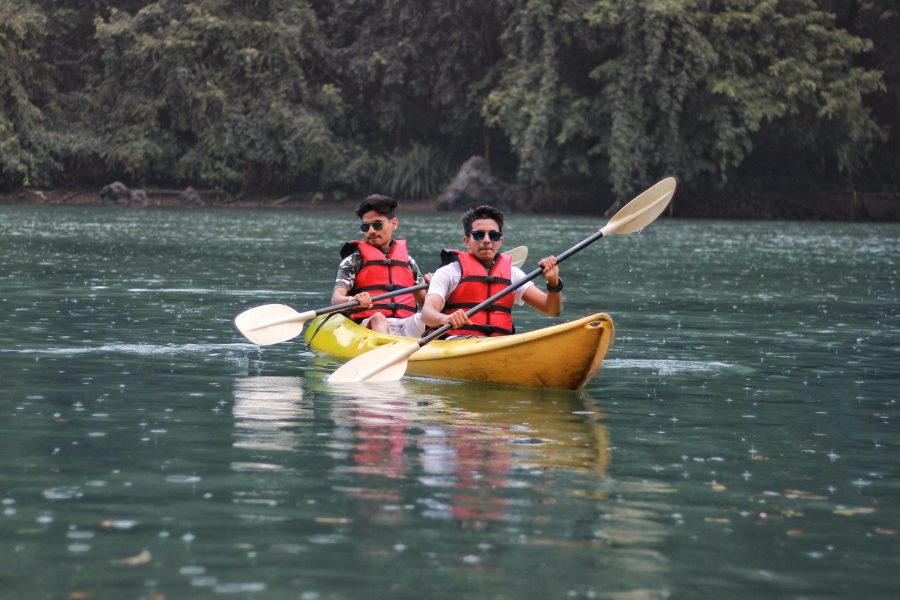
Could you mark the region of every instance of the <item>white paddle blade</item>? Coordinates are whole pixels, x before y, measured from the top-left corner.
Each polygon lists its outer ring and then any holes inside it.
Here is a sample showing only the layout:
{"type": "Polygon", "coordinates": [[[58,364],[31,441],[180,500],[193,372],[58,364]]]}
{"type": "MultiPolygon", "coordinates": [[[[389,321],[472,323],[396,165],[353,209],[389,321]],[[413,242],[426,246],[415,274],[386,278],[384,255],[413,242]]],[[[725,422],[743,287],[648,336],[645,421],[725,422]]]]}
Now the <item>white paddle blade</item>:
{"type": "Polygon", "coordinates": [[[349,361],[336,370],[325,380],[329,383],[339,384],[348,383],[358,383],[366,381],[378,382],[383,381],[397,381],[404,375],[407,367],[407,359],[419,349],[419,344],[415,342],[397,341],[377,348],[360,355],[349,361]]]}
{"type": "Polygon", "coordinates": [[[512,265],[516,267],[521,267],[527,259],[528,254],[528,250],[527,246],[518,246],[502,254],[510,255],[512,265]]]}
{"type": "Polygon", "coordinates": [[[609,222],[601,230],[605,236],[607,233],[628,234],[642,229],[654,221],[665,209],[673,197],[676,187],[676,180],[672,176],[662,180],[633,199],[615,214],[609,222]]]}
{"type": "Polygon", "coordinates": [[[305,322],[315,316],[315,311],[299,313],[290,307],[282,304],[269,304],[248,309],[237,316],[234,320],[236,328],[250,341],[258,345],[269,345],[289,340],[297,336],[302,332],[305,322]]]}

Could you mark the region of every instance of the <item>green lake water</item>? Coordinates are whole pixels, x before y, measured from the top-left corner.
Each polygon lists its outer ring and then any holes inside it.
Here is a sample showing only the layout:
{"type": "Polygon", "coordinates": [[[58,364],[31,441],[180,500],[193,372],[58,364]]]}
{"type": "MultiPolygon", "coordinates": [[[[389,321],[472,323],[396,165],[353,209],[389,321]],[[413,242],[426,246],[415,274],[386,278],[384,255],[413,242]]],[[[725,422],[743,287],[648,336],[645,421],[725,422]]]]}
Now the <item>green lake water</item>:
{"type": "MultiPolygon", "coordinates": [[[[245,341],[230,323],[242,309],[274,301],[305,309],[327,306],[341,242],[357,235],[351,212],[186,211],[0,206],[0,598],[291,598],[304,600],[366,598],[889,598],[899,597],[900,515],[900,226],[893,224],[690,221],[660,219],[640,234],[604,238],[561,265],[567,305],[556,320],[517,307],[517,327],[525,331],[604,310],[616,321],[616,339],[597,375],[582,392],[553,392],[411,378],[395,383],[335,389],[322,381],[338,364],[307,352],[302,339],[261,349],[245,341]]],[[[529,245],[528,271],[544,255],[562,252],[606,223],[598,217],[511,216],[506,228],[507,245],[529,245]]],[[[423,268],[435,266],[438,248],[462,246],[456,215],[401,215],[401,230],[423,268]]]]}

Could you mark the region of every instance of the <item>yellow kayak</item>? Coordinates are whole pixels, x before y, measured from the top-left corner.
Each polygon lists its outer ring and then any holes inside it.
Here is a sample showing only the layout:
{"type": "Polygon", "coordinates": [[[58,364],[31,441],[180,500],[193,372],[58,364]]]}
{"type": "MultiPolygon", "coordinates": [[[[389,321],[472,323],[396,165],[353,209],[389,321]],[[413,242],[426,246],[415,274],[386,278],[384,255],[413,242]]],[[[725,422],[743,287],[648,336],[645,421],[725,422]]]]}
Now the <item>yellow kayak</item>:
{"type": "MultiPolygon", "coordinates": [[[[578,389],[584,386],[598,369],[614,337],[614,324],[606,313],[599,313],[577,320],[529,332],[507,336],[472,339],[438,340],[425,345],[409,358],[407,373],[444,379],[475,381],[523,387],[562,389],[578,389]]],[[[339,314],[318,316],[309,323],[304,336],[309,349],[348,360],[393,341],[414,339],[377,333],[360,326],[339,314]]]]}

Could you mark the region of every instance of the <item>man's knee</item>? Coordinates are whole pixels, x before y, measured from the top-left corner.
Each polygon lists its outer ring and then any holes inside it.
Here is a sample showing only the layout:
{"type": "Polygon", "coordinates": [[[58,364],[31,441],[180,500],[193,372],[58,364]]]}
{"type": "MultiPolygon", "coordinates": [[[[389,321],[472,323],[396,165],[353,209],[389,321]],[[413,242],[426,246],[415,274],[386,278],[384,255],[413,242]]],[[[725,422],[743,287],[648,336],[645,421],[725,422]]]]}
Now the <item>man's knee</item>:
{"type": "Polygon", "coordinates": [[[389,333],[389,325],[386,317],[381,313],[374,313],[368,322],[368,327],[374,331],[381,333],[389,333]]]}

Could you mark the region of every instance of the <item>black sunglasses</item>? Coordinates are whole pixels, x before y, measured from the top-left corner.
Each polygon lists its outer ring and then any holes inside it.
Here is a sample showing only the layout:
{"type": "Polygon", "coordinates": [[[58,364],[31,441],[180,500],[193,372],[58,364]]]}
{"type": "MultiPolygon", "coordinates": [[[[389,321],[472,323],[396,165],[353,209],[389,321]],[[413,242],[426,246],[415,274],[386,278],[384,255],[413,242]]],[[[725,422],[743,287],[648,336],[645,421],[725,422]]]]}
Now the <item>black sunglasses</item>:
{"type": "Polygon", "coordinates": [[[385,223],[382,221],[376,221],[369,223],[364,223],[366,222],[361,223],[359,227],[361,232],[367,232],[371,226],[375,231],[381,231],[384,227],[385,223]]]}
{"type": "Polygon", "coordinates": [[[502,235],[500,231],[493,230],[488,232],[477,230],[478,231],[473,231],[469,234],[476,242],[482,242],[484,238],[487,234],[491,242],[495,243],[499,241],[502,235]]]}

